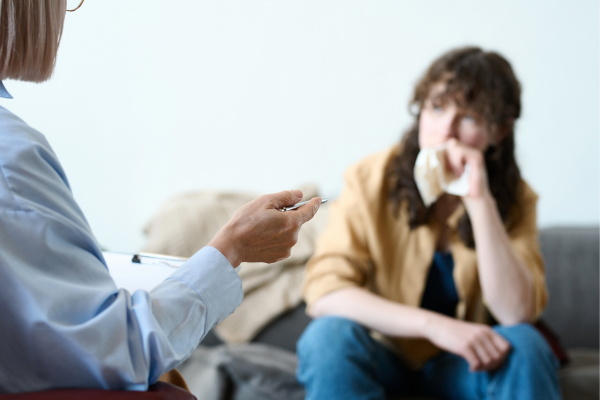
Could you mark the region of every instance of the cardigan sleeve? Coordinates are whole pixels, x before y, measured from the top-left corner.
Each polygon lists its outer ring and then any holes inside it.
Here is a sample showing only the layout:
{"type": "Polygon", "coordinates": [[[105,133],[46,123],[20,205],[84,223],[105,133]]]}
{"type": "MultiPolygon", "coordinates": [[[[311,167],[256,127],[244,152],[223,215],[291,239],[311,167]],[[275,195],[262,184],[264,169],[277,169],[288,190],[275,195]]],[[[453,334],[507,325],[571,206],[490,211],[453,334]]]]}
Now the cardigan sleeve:
{"type": "Polygon", "coordinates": [[[370,260],[368,245],[365,232],[367,219],[368,207],[366,199],[367,192],[365,172],[359,163],[350,167],[345,175],[345,185],[341,196],[331,205],[330,216],[326,230],[318,240],[315,253],[307,265],[303,289],[303,294],[309,308],[320,298],[329,293],[348,287],[361,287],[367,282],[370,260]]]}

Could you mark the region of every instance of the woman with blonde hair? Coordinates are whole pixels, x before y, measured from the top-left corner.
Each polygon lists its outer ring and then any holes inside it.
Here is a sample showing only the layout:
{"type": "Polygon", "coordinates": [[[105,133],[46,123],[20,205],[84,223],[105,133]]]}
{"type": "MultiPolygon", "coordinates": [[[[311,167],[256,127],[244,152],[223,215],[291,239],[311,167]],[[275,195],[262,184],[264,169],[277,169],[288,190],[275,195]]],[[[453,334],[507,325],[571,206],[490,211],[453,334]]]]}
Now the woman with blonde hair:
{"type": "Polygon", "coordinates": [[[309,314],[315,318],[298,342],[298,377],[307,389],[307,399],[384,399],[391,394],[422,394],[452,399],[559,399],[558,362],[544,338],[530,325],[539,317],[547,302],[543,263],[539,249],[536,222],[536,195],[522,179],[514,156],[514,127],[521,111],[520,86],[509,63],[497,53],[470,47],[450,51],[434,61],[416,86],[411,104],[416,118],[400,144],[366,158],[348,169],[344,191],[332,206],[329,223],[307,268],[304,292],[309,314]],[[461,196],[450,194],[450,185],[464,178],[461,196]],[[441,186],[449,189],[438,193],[441,186]],[[499,324],[491,328],[493,319],[499,324]]]}
{"type": "MultiPolygon", "coordinates": [[[[0,106],[0,313],[2,320],[0,331],[0,393],[30,392],[56,388],[89,388],[143,390],[186,359],[209,330],[235,310],[243,298],[241,282],[234,269],[243,261],[273,262],[288,257],[302,224],[315,214],[320,204],[319,197],[294,212],[281,213],[278,209],[297,203],[303,195],[299,190],[262,196],[242,207],[208,244],[166,280],[150,292],[140,290],[133,293],[117,288],[109,274],[100,248],[82,212],[73,198],[66,175],[45,137],[5,108],[0,106]]],[[[66,11],[66,0],[0,0],[0,98],[12,98],[1,81],[13,79],[42,83],[52,75],[66,11]]]]}

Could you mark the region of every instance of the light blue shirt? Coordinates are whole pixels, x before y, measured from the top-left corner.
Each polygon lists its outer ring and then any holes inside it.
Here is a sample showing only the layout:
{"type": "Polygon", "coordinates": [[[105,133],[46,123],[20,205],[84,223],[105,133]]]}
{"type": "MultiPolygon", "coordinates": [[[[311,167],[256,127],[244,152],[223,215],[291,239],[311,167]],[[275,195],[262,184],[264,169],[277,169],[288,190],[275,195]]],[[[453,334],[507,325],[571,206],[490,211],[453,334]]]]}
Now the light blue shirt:
{"type": "MultiPolygon", "coordinates": [[[[176,367],[189,356],[207,332],[236,309],[243,297],[240,278],[224,256],[212,246],[203,248],[166,280],[150,292],[140,290],[133,293],[117,288],[109,273],[99,246],[83,214],[74,199],[65,174],[56,156],[44,136],[4,108],[0,106],[0,393],[9,393],[71,387],[136,390],[144,390],[165,372],[176,367]]],[[[11,97],[0,81],[0,97],[11,97]]]]}

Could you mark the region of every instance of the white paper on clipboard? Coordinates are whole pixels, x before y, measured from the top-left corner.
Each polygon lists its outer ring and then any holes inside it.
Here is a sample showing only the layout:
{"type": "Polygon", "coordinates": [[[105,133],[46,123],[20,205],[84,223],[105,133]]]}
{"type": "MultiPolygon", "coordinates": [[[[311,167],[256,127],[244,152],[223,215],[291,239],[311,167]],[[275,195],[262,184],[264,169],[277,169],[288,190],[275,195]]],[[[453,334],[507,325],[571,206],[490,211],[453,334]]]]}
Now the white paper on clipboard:
{"type": "Polygon", "coordinates": [[[118,287],[123,288],[132,293],[139,289],[149,291],[165,280],[169,276],[178,269],[172,266],[173,262],[169,261],[169,264],[160,262],[152,262],[132,263],[133,254],[121,253],[103,252],[110,274],[118,287]]]}

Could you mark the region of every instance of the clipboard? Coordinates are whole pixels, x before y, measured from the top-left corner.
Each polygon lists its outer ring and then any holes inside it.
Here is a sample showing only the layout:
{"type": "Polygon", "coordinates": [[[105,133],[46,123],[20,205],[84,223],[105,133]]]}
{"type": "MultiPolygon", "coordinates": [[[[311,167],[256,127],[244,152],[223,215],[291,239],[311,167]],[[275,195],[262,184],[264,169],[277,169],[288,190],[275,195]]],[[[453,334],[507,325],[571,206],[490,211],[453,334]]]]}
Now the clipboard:
{"type": "Polygon", "coordinates": [[[158,254],[140,252],[132,256],[131,262],[134,263],[149,265],[160,264],[164,264],[174,268],[178,268],[184,263],[188,260],[188,258],[158,254]]]}
{"type": "Polygon", "coordinates": [[[104,257],[110,274],[118,288],[122,288],[132,293],[138,290],[150,291],[167,278],[180,266],[187,260],[186,258],[166,256],[146,253],[130,254],[132,253],[125,253],[103,252],[104,257]],[[133,261],[136,257],[133,256],[137,256],[138,261],[133,261]]]}

